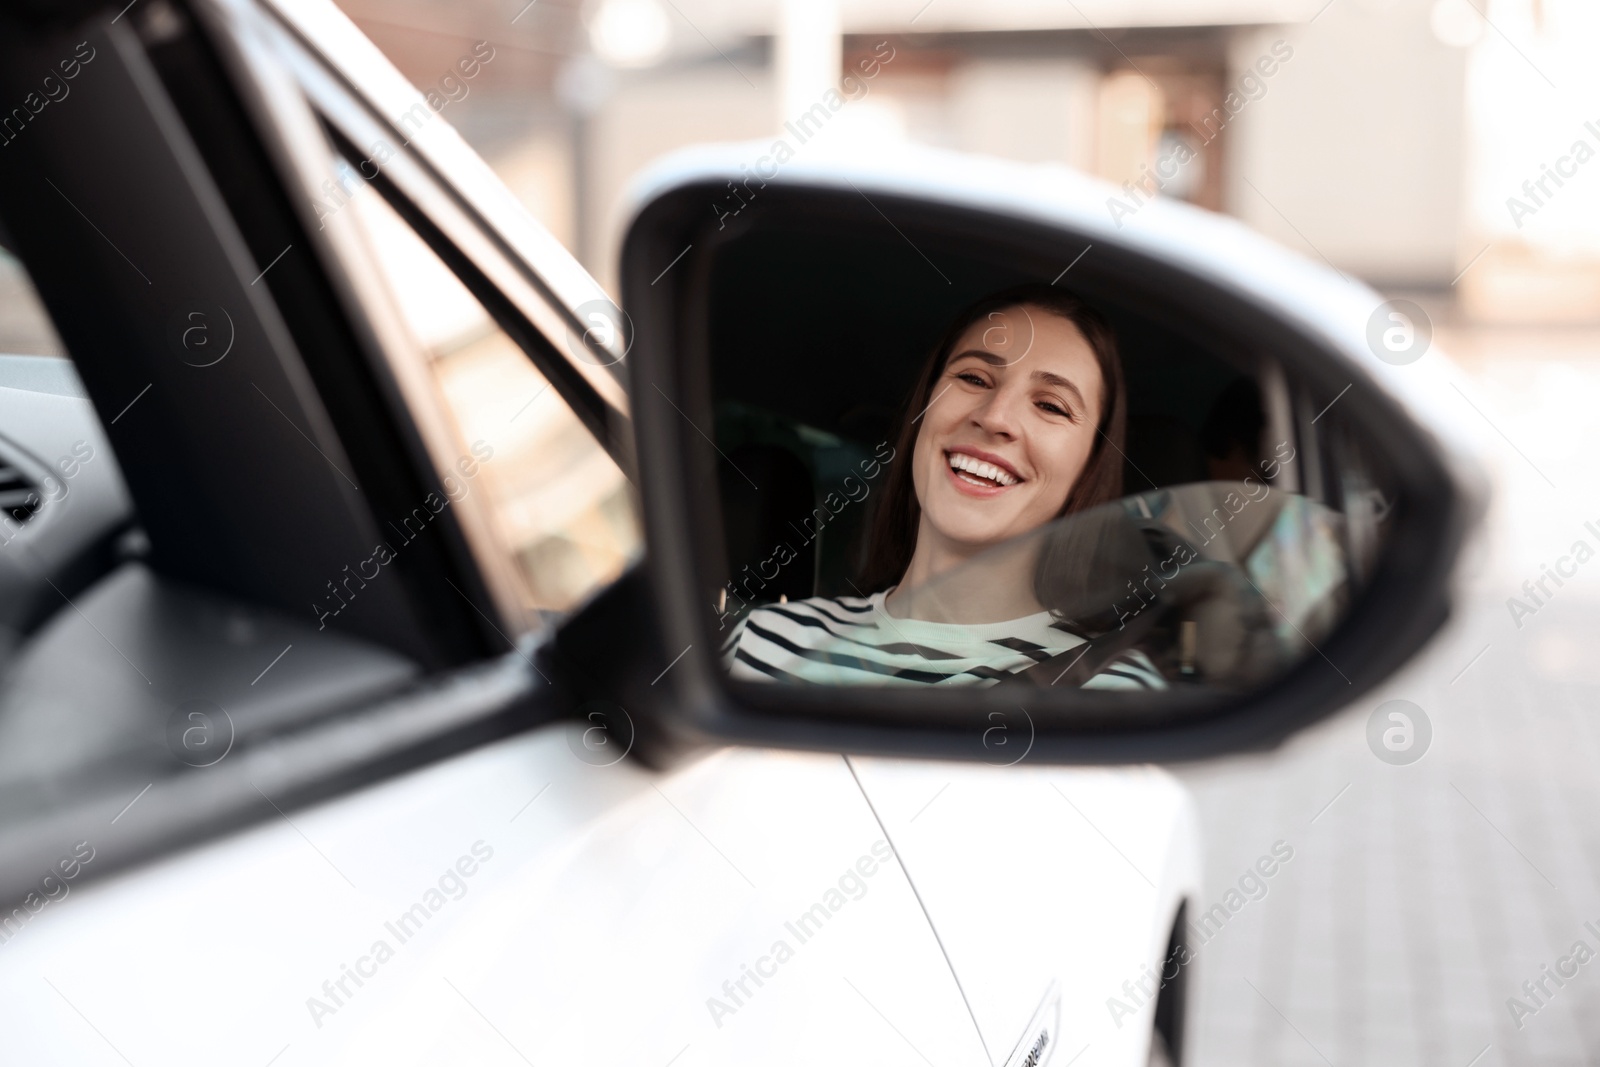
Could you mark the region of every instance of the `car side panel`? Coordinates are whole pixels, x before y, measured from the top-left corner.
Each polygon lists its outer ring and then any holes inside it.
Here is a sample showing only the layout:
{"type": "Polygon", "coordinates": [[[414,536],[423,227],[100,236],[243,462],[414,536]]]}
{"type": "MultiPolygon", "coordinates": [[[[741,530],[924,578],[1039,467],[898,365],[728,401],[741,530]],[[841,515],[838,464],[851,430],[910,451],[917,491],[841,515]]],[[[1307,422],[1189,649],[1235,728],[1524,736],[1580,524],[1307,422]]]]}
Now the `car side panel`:
{"type": "Polygon", "coordinates": [[[1036,1007],[1053,987],[1060,996],[1060,1063],[1082,1054],[1076,1065],[1144,1064],[1153,1023],[1154,996],[1131,997],[1122,984],[1142,982],[1153,994],[1178,905],[1199,891],[1198,829],[1192,802],[1179,782],[1158,768],[1074,769],[860,759],[857,768],[936,926],[997,1063],[1003,1063],[1023,1039],[1036,1007]],[[1112,1010],[1112,997],[1130,1009],[1112,1010]]]}
{"type": "MultiPolygon", "coordinates": [[[[152,865],[83,886],[44,906],[0,947],[0,997],[9,1009],[0,1040],[2,1062],[214,1064],[221,1061],[297,1064],[585,1063],[592,1064],[892,1062],[910,1055],[909,1043],[946,1063],[979,1063],[983,1054],[915,900],[840,757],[727,750],[661,775],[632,763],[593,767],[575,726],[562,725],[509,739],[152,865]]],[[[107,812],[107,839],[140,816],[137,803],[113,824],[107,812]]]]}

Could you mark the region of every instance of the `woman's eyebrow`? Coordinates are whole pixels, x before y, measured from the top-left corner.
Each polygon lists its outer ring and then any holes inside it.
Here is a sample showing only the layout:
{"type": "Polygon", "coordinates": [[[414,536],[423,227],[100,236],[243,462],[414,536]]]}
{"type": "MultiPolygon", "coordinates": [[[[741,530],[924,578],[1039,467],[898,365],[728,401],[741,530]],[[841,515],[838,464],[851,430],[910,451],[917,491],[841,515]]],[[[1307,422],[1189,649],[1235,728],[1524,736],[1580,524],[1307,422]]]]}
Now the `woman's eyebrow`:
{"type": "Polygon", "coordinates": [[[951,363],[966,357],[973,357],[978,358],[990,365],[1000,367],[1010,366],[1013,362],[998,354],[983,349],[969,349],[952,355],[946,362],[951,363]]]}
{"type": "Polygon", "coordinates": [[[1032,378],[1071,392],[1076,398],[1080,405],[1086,405],[1086,401],[1078,387],[1068,379],[1052,372],[1044,370],[1035,370],[1032,374],[1032,378]]]}

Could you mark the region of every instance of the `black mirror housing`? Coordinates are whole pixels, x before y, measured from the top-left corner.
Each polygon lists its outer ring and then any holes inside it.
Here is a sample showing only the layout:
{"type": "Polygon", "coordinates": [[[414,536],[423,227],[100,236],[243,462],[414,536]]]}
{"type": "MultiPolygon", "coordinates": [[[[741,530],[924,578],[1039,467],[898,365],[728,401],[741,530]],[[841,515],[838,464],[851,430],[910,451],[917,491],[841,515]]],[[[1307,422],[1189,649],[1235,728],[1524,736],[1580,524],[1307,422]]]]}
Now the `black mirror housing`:
{"type": "MultiPolygon", "coordinates": [[[[1107,187],[1061,169],[1018,166],[940,153],[873,162],[797,161],[764,183],[737,165],[750,151],[736,147],[676,157],[658,169],[628,230],[622,261],[622,292],[635,337],[629,368],[649,555],[648,578],[663,657],[680,656],[651,689],[672,688],[658,736],[817,750],[1014,762],[1018,752],[1044,762],[1111,763],[1192,759],[1272,746],[1369,691],[1413,656],[1449,616],[1456,558],[1483,509],[1485,492],[1469,446],[1429,413],[1429,397],[1444,385],[1437,364],[1391,365],[1369,348],[1367,324],[1383,298],[1272,245],[1229,220],[1180,205],[1154,203],[1126,224],[1104,214],[1107,187]],[[1313,650],[1266,684],[1242,690],[1173,690],[1156,696],[1072,690],[1069,695],[1012,688],[761,686],[730,681],[719,659],[717,594],[727,570],[718,486],[732,462],[718,445],[720,384],[768,358],[795,368],[858,328],[896,338],[945,313],[965,292],[1053,278],[1089,300],[1135,310],[1141,321],[1124,335],[1181,329],[1234,359],[1281,367],[1302,410],[1294,425],[1320,433],[1334,423],[1380,464],[1393,493],[1384,502],[1384,538],[1349,609],[1313,650]],[[744,206],[729,212],[730,189],[744,206]]],[[[770,370],[774,403],[791,390],[794,405],[840,387],[770,370]]],[[[865,388],[888,389],[859,351],[850,360],[865,388]]]]}

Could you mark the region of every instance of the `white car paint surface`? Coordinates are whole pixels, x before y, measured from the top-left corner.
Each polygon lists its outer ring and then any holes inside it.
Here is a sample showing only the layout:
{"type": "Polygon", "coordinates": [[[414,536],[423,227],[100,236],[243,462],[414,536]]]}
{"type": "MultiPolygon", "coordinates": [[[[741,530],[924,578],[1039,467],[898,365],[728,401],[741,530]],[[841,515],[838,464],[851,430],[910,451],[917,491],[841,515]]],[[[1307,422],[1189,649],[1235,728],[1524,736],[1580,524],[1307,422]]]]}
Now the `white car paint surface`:
{"type": "MultiPolygon", "coordinates": [[[[73,889],[0,947],[0,1062],[22,1064],[547,1064],[1002,1064],[1048,988],[1058,983],[1063,1031],[1043,1063],[1142,1064],[1151,1013],[1114,1028],[1104,1002],[1164,952],[1171,906],[1198,882],[1193,819],[1186,793],[1164,772],[1011,768],[857,759],[870,808],[841,756],[724,749],[659,775],[629,760],[601,768],[578,759],[578,728],[563,724],[508,739],[134,870],[73,889]],[[937,941],[903,872],[890,859],[876,807],[935,922],[937,941]],[[428,913],[405,928],[394,925],[415,904],[428,913]],[[959,989],[940,951],[940,939],[961,976],[959,989]],[[767,972],[758,987],[745,968],[767,972]]],[[[113,825],[107,812],[107,839],[140,817],[137,803],[113,825]]]]}
{"type": "Polygon", "coordinates": [[[1177,907],[1199,893],[1199,828],[1187,790],[1159,768],[1073,769],[857,759],[862,781],[918,889],[969,998],[995,1063],[1005,1062],[1048,986],[1057,984],[1061,1008],[1060,1064],[1082,1051],[1080,1064],[1144,1063],[1153,1021],[1153,1000],[1133,1017],[1114,1018],[1106,1003],[1112,996],[1128,1001],[1122,985],[1160,970],[1177,907]]]}

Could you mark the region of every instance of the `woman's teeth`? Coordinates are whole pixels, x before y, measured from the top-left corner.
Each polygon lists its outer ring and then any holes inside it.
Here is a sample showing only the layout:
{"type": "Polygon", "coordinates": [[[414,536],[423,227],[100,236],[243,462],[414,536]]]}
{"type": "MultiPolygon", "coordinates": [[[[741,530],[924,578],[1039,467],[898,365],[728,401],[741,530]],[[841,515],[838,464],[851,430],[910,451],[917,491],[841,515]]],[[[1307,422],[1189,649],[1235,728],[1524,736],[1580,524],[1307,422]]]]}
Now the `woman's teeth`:
{"type": "Polygon", "coordinates": [[[969,481],[987,487],[1016,485],[1020,480],[998,466],[985,462],[965,453],[951,452],[946,454],[950,467],[959,472],[969,481]]]}

